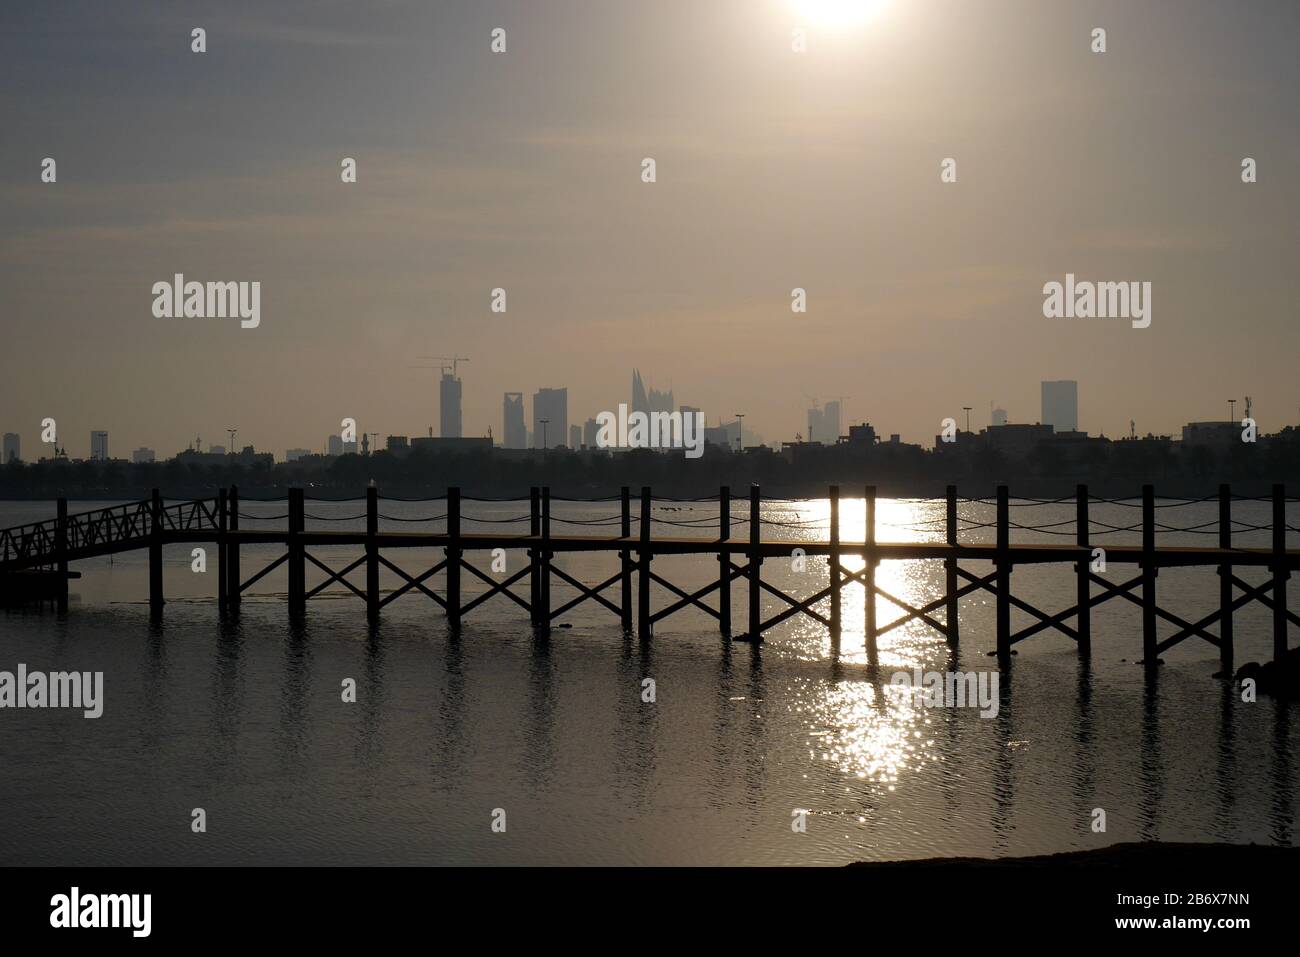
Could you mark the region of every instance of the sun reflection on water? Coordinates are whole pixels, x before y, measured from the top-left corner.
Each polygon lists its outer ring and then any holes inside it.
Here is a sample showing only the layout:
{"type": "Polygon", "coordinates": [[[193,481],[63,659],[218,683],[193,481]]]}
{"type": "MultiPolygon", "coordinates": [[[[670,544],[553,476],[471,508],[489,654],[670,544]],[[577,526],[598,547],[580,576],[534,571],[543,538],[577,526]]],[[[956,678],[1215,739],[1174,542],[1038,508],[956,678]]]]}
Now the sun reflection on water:
{"type": "MultiPolygon", "coordinates": [[[[902,776],[936,760],[930,713],[914,708],[909,695],[888,685],[892,673],[926,663],[947,646],[944,638],[920,622],[912,621],[878,637],[878,668],[870,670],[865,644],[865,591],[861,583],[845,586],[842,599],[842,632],[837,654],[824,625],[801,615],[782,637],[782,651],[802,662],[835,660],[842,671],[799,696],[808,728],[808,760],[827,764],[848,778],[893,792],[902,776]]],[[[933,521],[943,514],[943,502],[880,499],[877,503],[876,538],[881,541],[926,541],[942,537],[942,526],[933,521]]],[[[876,586],[915,607],[937,598],[935,563],[891,561],[877,565],[876,586]]],[[[781,518],[799,526],[798,539],[828,538],[830,511],[828,500],[791,503],[781,518]]],[[[861,543],[865,537],[865,500],[842,499],[840,505],[841,541],[861,543]]],[[[877,624],[881,629],[905,612],[885,599],[877,598],[877,624]]],[[[820,583],[826,582],[826,560],[808,559],[808,579],[820,583]]],[[[863,557],[846,555],[841,562],[848,571],[859,571],[865,566],[863,557]]],[[[828,599],[817,610],[829,614],[828,599]]],[[[793,578],[787,584],[798,593],[798,584],[793,578]]]]}

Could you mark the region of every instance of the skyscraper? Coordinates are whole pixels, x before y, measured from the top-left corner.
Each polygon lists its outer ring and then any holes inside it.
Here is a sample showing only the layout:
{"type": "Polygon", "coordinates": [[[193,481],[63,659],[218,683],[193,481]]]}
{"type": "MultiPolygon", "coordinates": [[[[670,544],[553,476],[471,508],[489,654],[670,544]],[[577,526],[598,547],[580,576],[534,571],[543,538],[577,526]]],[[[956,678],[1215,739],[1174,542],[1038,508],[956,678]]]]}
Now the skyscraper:
{"type": "Polygon", "coordinates": [[[523,449],[528,447],[527,427],[525,423],[523,394],[519,392],[505,392],[504,396],[503,409],[503,448],[512,449],[523,449]]]}
{"type": "Polygon", "coordinates": [[[440,435],[445,438],[458,438],[462,436],[462,410],[461,405],[462,387],[461,380],[451,372],[443,371],[439,385],[440,435]]]}
{"type": "Polygon", "coordinates": [[[535,393],[533,400],[533,426],[534,448],[564,446],[568,436],[567,403],[567,388],[554,389],[542,388],[535,393]]]}
{"type": "Polygon", "coordinates": [[[107,461],[108,457],[108,435],[107,431],[91,431],[90,456],[92,461],[107,461]]]}
{"type": "Polygon", "coordinates": [[[820,440],[827,445],[833,445],[837,443],[841,434],[841,403],[837,400],[827,402],[822,409],[821,433],[820,440]]]}
{"type": "Polygon", "coordinates": [[[647,392],[642,379],[638,370],[634,370],[632,386],[632,406],[631,411],[635,412],[639,411],[648,414],[654,412],[672,412],[674,408],[673,392],[670,388],[666,393],[651,389],[647,392]]]}
{"type": "Polygon", "coordinates": [[[1058,380],[1056,381],[1042,381],[1041,386],[1042,411],[1040,424],[1053,426],[1055,432],[1078,431],[1078,399],[1077,382],[1072,380],[1058,380]]]}
{"type": "Polygon", "coordinates": [[[808,442],[818,441],[818,437],[821,431],[821,422],[822,414],[820,409],[815,406],[807,410],[807,431],[805,437],[808,442]]]}
{"type": "Polygon", "coordinates": [[[340,435],[330,435],[327,441],[328,455],[333,456],[339,456],[344,454],[344,444],[340,435]]]}
{"type": "Polygon", "coordinates": [[[569,448],[576,450],[582,447],[583,441],[583,432],[581,426],[575,424],[569,427],[569,448]]]}
{"type": "Polygon", "coordinates": [[[19,434],[13,433],[5,433],[3,437],[3,452],[0,456],[0,463],[6,464],[10,462],[21,460],[20,449],[20,438],[19,434]]]}

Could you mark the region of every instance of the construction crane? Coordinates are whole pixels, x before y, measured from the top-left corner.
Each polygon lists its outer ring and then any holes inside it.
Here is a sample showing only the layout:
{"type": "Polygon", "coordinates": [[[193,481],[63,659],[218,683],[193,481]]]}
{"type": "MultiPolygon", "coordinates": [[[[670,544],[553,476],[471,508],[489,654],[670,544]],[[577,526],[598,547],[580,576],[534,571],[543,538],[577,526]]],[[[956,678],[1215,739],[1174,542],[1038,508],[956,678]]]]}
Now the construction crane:
{"type": "MultiPolygon", "coordinates": [[[[466,362],[470,361],[469,357],[454,356],[450,357],[444,356],[418,356],[417,359],[434,361],[444,363],[438,367],[445,373],[450,369],[453,376],[457,375],[458,367],[458,363],[462,361],[466,362]],[[450,366],[446,365],[449,361],[450,366]]],[[[416,367],[419,368],[436,368],[434,367],[416,367]]]]}

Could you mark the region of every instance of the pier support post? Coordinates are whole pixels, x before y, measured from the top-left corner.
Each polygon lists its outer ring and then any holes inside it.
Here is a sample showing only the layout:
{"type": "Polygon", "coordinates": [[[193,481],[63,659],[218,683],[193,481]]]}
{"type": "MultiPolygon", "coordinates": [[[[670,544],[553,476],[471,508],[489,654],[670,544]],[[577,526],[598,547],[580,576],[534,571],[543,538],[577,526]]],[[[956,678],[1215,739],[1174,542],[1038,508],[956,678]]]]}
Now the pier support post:
{"type": "Polygon", "coordinates": [[[290,615],[299,616],[305,614],[305,549],[301,535],[305,527],[304,491],[300,488],[291,488],[289,492],[288,539],[288,586],[290,615]]]}
{"type": "MultiPolygon", "coordinates": [[[[1232,572],[1233,566],[1228,562],[1218,566],[1220,603],[1220,660],[1222,671],[1230,675],[1233,669],[1234,661],[1233,595],[1232,572]]],[[[1218,493],[1219,515],[1219,548],[1227,550],[1232,547],[1231,494],[1229,484],[1220,484],[1218,493]]]]}
{"type": "Polygon", "coordinates": [[[149,553],[149,589],[151,613],[155,615],[161,613],[164,603],[162,558],[163,508],[160,491],[156,488],[152,490],[149,553]]]}
{"type": "Polygon", "coordinates": [[[370,622],[378,621],[380,610],[379,579],[379,551],[377,540],[379,519],[378,510],[378,489],[372,485],[367,488],[366,501],[366,595],[367,617],[370,622]]]}
{"type": "Polygon", "coordinates": [[[543,635],[549,635],[551,628],[551,564],[553,557],[550,540],[550,490],[548,485],[541,489],[541,536],[539,593],[540,597],[539,624],[543,635]]]}
{"type": "Polygon", "coordinates": [[[228,601],[228,576],[226,560],[228,517],[228,503],[227,492],[224,488],[219,490],[217,500],[217,556],[218,560],[217,569],[217,587],[218,607],[220,612],[226,612],[228,601]]]}
{"type": "Polygon", "coordinates": [[[540,489],[534,486],[530,488],[530,536],[534,541],[533,546],[528,551],[530,573],[529,577],[530,587],[530,609],[532,626],[539,627],[541,622],[541,596],[539,559],[541,527],[540,489]]]}
{"type": "Polygon", "coordinates": [[[839,522],[840,516],[840,490],[838,486],[829,486],[830,518],[828,567],[829,565],[829,584],[831,589],[830,636],[834,647],[838,649],[842,629],[841,575],[840,532],[839,522]]]}
{"type": "Polygon", "coordinates": [[[231,485],[228,498],[228,526],[231,533],[227,546],[227,597],[230,611],[238,611],[241,602],[242,588],[240,562],[240,550],[237,534],[239,527],[239,503],[237,486],[231,485]]]}
{"type": "Polygon", "coordinates": [[[761,643],[760,597],[761,569],[762,559],[759,548],[760,538],[760,486],[752,483],[750,491],[749,540],[749,581],[748,598],[749,640],[755,643],[761,643]]]}
{"type": "MultiPolygon", "coordinates": [[[[621,621],[622,629],[625,634],[631,634],[633,626],[632,564],[630,548],[625,548],[619,551],[621,578],[620,584],[621,598],[621,621]]],[[[621,489],[621,512],[620,535],[626,542],[631,536],[630,488],[624,485],[621,489]]]]}
{"type": "Polygon", "coordinates": [[[1090,626],[1091,618],[1090,614],[1091,584],[1089,576],[1091,568],[1089,501],[1089,493],[1086,485],[1081,484],[1076,487],[1076,543],[1083,552],[1076,565],[1077,643],[1078,654],[1082,657],[1090,656],[1091,649],[1090,626]]]}
{"type": "Polygon", "coordinates": [[[1143,636],[1143,662],[1146,667],[1153,668],[1158,664],[1156,606],[1156,580],[1157,572],[1155,550],[1154,490],[1152,485],[1144,485],[1142,491],[1142,573],[1143,583],[1142,606],[1143,636]]]}
{"type": "MultiPolygon", "coordinates": [[[[955,554],[945,559],[946,626],[948,643],[952,647],[959,645],[959,610],[957,560],[955,554]]],[[[957,488],[953,484],[946,487],[946,540],[948,545],[955,547],[958,543],[957,488]]]]}
{"type": "Polygon", "coordinates": [[[57,607],[59,612],[66,613],[68,609],[69,595],[68,562],[68,500],[64,497],[60,497],[57,502],[56,539],[55,543],[56,557],[56,569],[58,574],[57,593],[57,607]]]}
{"type": "Polygon", "coordinates": [[[638,635],[643,639],[651,637],[650,589],[651,537],[651,488],[646,486],[641,489],[638,563],[639,567],[638,608],[638,635]]]}
{"type": "Polygon", "coordinates": [[[1272,507],[1273,587],[1272,591],[1273,605],[1273,661],[1280,666],[1286,656],[1288,641],[1287,594],[1287,583],[1289,576],[1285,544],[1286,528],[1286,508],[1285,487],[1276,483],[1272,489],[1272,507]]]}
{"type": "MultiPolygon", "coordinates": [[[[724,545],[720,545],[718,558],[719,564],[719,632],[725,637],[731,637],[731,616],[730,551],[724,545]]],[[[722,485],[719,491],[719,542],[726,543],[730,538],[730,488],[722,485]]]]}
{"type": "Polygon", "coordinates": [[[445,550],[446,562],[446,610],[449,627],[453,630],[459,629],[461,621],[461,553],[460,526],[461,496],[459,487],[448,487],[447,492],[447,528],[448,544],[445,550]]]}
{"type": "Polygon", "coordinates": [[[869,661],[874,664],[877,658],[877,639],[878,633],[876,613],[875,575],[876,563],[875,545],[876,541],[876,501],[877,491],[875,486],[866,486],[865,491],[864,568],[865,585],[864,598],[865,646],[869,661]]]}
{"type": "Polygon", "coordinates": [[[1007,486],[1000,484],[997,488],[996,549],[997,592],[996,597],[996,629],[997,655],[1000,665],[1009,664],[1011,646],[1010,607],[1012,562],[1009,541],[1009,494],[1007,486]]]}

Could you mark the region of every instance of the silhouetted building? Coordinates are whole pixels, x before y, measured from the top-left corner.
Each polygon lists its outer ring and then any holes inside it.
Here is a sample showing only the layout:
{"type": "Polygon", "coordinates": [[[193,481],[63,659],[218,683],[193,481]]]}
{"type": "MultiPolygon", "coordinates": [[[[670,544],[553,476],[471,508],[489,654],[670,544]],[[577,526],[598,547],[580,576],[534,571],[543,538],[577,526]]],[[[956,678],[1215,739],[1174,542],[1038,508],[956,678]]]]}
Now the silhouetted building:
{"type": "Polygon", "coordinates": [[[390,453],[397,454],[405,454],[410,448],[410,443],[407,436],[388,435],[386,439],[385,449],[390,453]]]}
{"type": "Polygon", "coordinates": [[[0,455],[0,462],[6,463],[17,461],[21,461],[20,446],[20,438],[19,434],[13,433],[5,433],[3,437],[3,451],[0,455]]]}
{"type": "Polygon", "coordinates": [[[990,424],[993,426],[1000,426],[1007,425],[1009,421],[1008,414],[1006,409],[996,408],[991,411],[991,419],[990,424]]]}
{"type": "Polygon", "coordinates": [[[563,446],[568,436],[567,405],[567,388],[554,389],[542,388],[533,397],[533,434],[535,446],[539,448],[544,446],[552,448],[563,446]]]}
{"type": "Polygon", "coordinates": [[[632,412],[642,411],[648,415],[653,412],[662,412],[667,413],[673,411],[674,405],[673,393],[670,388],[666,393],[651,389],[647,391],[638,370],[634,370],[632,388],[632,412]]]}
{"type": "Polygon", "coordinates": [[[518,392],[505,392],[504,396],[503,409],[503,447],[509,449],[523,449],[528,447],[528,435],[525,421],[523,393],[518,392]]]}
{"type": "Polygon", "coordinates": [[[298,448],[286,450],[285,460],[288,462],[294,462],[313,454],[311,450],[298,448]]]}
{"type": "Polygon", "coordinates": [[[92,461],[107,461],[109,457],[108,446],[108,433],[105,431],[92,431],[90,442],[90,457],[92,461]]]}
{"type": "Polygon", "coordinates": [[[409,451],[414,452],[420,452],[436,454],[452,452],[481,451],[491,452],[492,448],[492,440],[487,437],[417,437],[409,440],[409,451]]]}
{"type": "Polygon", "coordinates": [[[589,449],[594,449],[598,447],[597,438],[599,434],[599,426],[597,422],[594,418],[590,418],[584,423],[583,430],[583,444],[589,449]]]}
{"type": "Polygon", "coordinates": [[[461,380],[452,373],[444,371],[440,379],[439,392],[440,436],[444,438],[457,438],[462,436],[462,410],[461,406],[462,390],[461,380]]]}
{"type": "Polygon", "coordinates": [[[225,446],[221,445],[210,444],[208,452],[212,455],[223,456],[227,454],[227,449],[225,446]]]}
{"type": "Polygon", "coordinates": [[[1182,429],[1182,443],[1188,447],[1208,447],[1219,450],[1225,449],[1241,441],[1242,427],[1231,421],[1205,421],[1187,423],[1182,429]]]}
{"type": "Polygon", "coordinates": [[[132,462],[135,464],[147,464],[154,463],[156,459],[156,454],[154,449],[142,447],[133,451],[132,456],[132,462]]]}
{"type": "Polygon", "coordinates": [[[344,444],[340,435],[329,435],[327,442],[327,454],[331,456],[339,456],[344,454],[344,444]]]}
{"type": "Polygon", "coordinates": [[[1070,380],[1058,380],[1056,381],[1042,381],[1041,386],[1041,401],[1042,407],[1041,424],[1052,426],[1055,431],[1078,431],[1078,395],[1077,382],[1070,380]]]}
{"type": "Polygon", "coordinates": [[[706,445],[712,445],[739,452],[740,422],[737,420],[730,423],[720,424],[715,427],[706,427],[704,431],[704,438],[706,445]]]}
{"type": "Polygon", "coordinates": [[[569,427],[569,448],[576,450],[582,447],[583,443],[583,432],[581,427],[575,424],[569,427]]]}
{"type": "Polygon", "coordinates": [[[837,443],[841,434],[841,403],[837,401],[830,401],[825,404],[822,411],[822,433],[818,437],[825,445],[833,445],[837,443]]]}
{"type": "MultiPolygon", "coordinates": [[[[1009,458],[1016,459],[1025,457],[1039,443],[1052,439],[1055,429],[1049,424],[1010,424],[1002,426],[991,427],[980,436],[990,447],[999,450],[1009,458]]],[[[963,437],[974,438],[968,433],[962,433],[963,437]]]]}
{"type": "MultiPolygon", "coordinates": [[[[874,428],[870,424],[865,423],[858,425],[850,425],[848,433],[848,439],[849,445],[855,448],[864,447],[870,447],[876,444],[877,434],[874,428]]],[[[891,441],[898,437],[891,435],[891,441]]]]}

